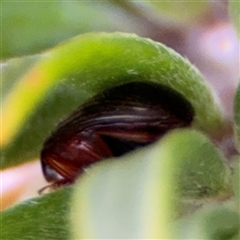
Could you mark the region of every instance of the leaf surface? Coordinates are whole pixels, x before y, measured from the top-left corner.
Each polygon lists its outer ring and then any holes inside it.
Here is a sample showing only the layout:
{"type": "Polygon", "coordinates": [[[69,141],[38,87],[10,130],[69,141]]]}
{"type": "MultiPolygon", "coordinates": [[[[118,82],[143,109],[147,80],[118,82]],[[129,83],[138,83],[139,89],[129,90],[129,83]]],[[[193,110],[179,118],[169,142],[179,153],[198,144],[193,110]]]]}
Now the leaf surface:
{"type": "Polygon", "coordinates": [[[4,148],[4,157],[1,164],[2,168],[18,164],[38,156],[45,138],[49,135],[56,124],[78,106],[94,95],[110,87],[132,81],[150,81],[158,84],[162,84],[174,89],[182,94],[193,105],[195,112],[194,126],[214,136],[223,134],[225,127],[225,121],[217,100],[208,85],[195,67],[171,49],[159,43],[130,34],[118,33],[109,34],[105,33],[92,33],[79,36],[49,51],[37,56],[23,60],[16,59],[6,63],[7,67],[3,74],[3,85],[6,86],[2,106],[3,119],[2,140],[2,148],[4,148]],[[23,67],[23,74],[17,75],[18,67],[16,67],[20,61],[27,63],[23,67]],[[9,81],[9,74],[16,77],[9,81]],[[35,64],[31,67],[31,58],[35,64]]]}
{"type": "Polygon", "coordinates": [[[232,190],[229,182],[230,176],[228,168],[224,164],[222,156],[214,146],[205,136],[195,131],[187,130],[178,130],[167,134],[163,139],[151,146],[129,154],[117,159],[109,160],[96,164],[91,168],[80,178],[74,193],[72,207],[72,216],[73,234],[72,238],[81,239],[167,239],[177,237],[170,227],[173,219],[181,213],[185,200],[209,199],[213,202],[232,194],[232,190]]]}

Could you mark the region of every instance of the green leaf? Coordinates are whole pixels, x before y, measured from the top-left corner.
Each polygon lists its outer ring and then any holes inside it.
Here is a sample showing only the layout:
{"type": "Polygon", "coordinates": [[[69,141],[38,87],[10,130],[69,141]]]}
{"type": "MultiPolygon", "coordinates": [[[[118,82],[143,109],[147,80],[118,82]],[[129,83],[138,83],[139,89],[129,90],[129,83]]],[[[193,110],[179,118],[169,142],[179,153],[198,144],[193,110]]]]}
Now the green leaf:
{"type": "Polygon", "coordinates": [[[1,64],[2,76],[2,83],[1,87],[2,91],[2,99],[5,99],[9,93],[10,95],[12,90],[19,80],[20,79],[34,66],[37,62],[41,60],[42,55],[36,55],[32,56],[28,56],[23,58],[18,58],[12,59],[6,62],[1,64]]]}
{"type": "MultiPolygon", "coordinates": [[[[159,43],[130,34],[118,33],[111,34],[103,33],[93,33],[81,35],[45,53],[36,57],[36,64],[26,72],[23,76],[19,76],[18,81],[14,83],[4,96],[2,107],[3,118],[2,141],[2,148],[4,148],[4,157],[0,167],[4,168],[30,160],[39,154],[42,143],[57,123],[79,105],[94,95],[110,87],[132,81],[148,81],[169,86],[179,92],[190,101],[195,110],[194,127],[200,129],[213,136],[222,135],[225,130],[225,121],[217,100],[206,82],[196,68],[174,51],[159,43]]],[[[17,59],[7,63],[12,75],[18,75],[14,70],[17,59]]],[[[6,73],[3,77],[3,83],[8,81],[6,73]]]]}
{"type": "Polygon", "coordinates": [[[65,188],[50,194],[47,194],[41,197],[29,200],[16,206],[1,213],[1,239],[8,240],[24,239],[25,240],[41,240],[45,239],[58,240],[64,240],[68,239],[70,233],[69,232],[68,218],[69,210],[68,212],[71,192],[71,188],[65,188]]]}
{"type": "Polygon", "coordinates": [[[2,51],[1,58],[7,58],[37,53],[54,46],[59,43],[69,38],[77,35],[83,33],[95,31],[129,31],[131,28],[131,33],[135,28],[135,31],[140,32],[139,26],[135,22],[134,24],[130,21],[126,22],[126,16],[120,11],[107,1],[103,3],[95,1],[94,2],[88,1],[44,1],[34,0],[24,2],[2,1],[1,4],[2,11],[1,12],[2,26],[1,30],[2,42],[2,51]],[[117,17],[114,11],[118,11],[117,17]]]}
{"type": "Polygon", "coordinates": [[[235,133],[236,139],[238,146],[240,152],[240,82],[239,84],[236,95],[235,99],[234,110],[235,128],[235,133]]]}
{"type": "Polygon", "coordinates": [[[72,225],[73,239],[164,239],[173,238],[177,236],[171,228],[171,223],[178,212],[181,212],[181,201],[187,199],[208,199],[214,202],[232,194],[231,188],[229,184],[229,171],[223,162],[223,158],[210,141],[203,135],[198,132],[190,130],[176,130],[166,135],[163,139],[151,146],[131,153],[119,158],[104,161],[93,166],[80,178],[75,190],[73,198],[71,219],[72,225]]]}
{"type": "Polygon", "coordinates": [[[200,17],[203,17],[209,9],[209,2],[207,1],[202,1],[195,0],[191,1],[147,1],[143,2],[129,1],[133,4],[140,7],[140,11],[144,6],[145,8],[145,12],[148,12],[148,14],[157,17],[161,20],[160,23],[164,22],[169,25],[170,23],[174,23],[176,25],[189,25],[191,26],[195,24],[199,21],[200,17]]]}
{"type": "Polygon", "coordinates": [[[93,236],[99,238],[109,236],[119,237],[143,238],[147,237],[151,238],[172,237],[176,236],[169,225],[175,215],[180,202],[186,198],[191,199],[208,198],[213,202],[229,195],[228,170],[224,165],[222,157],[213,145],[205,136],[195,131],[187,130],[178,130],[168,134],[161,140],[153,145],[128,154],[120,158],[107,160],[94,165],[85,172],[75,186],[69,187],[29,200],[3,212],[1,216],[2,225],[1,230],[1,238],[10,240],[21,239],[28,240],[49,239],[53,240],[72,239],[79,236],[88,238],[93,236]],[[186,180],[187,175],[193,184],[190,188],[186,180]],[[209,189],[208,193],[202,190],[209,189]],[[68,210],[72,209],[71,216],[68,210]],[[74,225],[72,234],[71,225],[74,225]],[[74,188],[74,196],[71,195],[74,188]],[[194,170],[196,174],[192,175],[194,170]]]}
{"type": "Polygon", "coordinates": [[[240,4],[239,0],[234,0],[236,1],[229,1],[229,10],[231,18],[237,32],[238,36],[240,36],[240,4]]]}
{"type": "Polygon", "coordinates": [[[195,213],[187,217],[182,219],[177,223],[178,227],[178,234],[179,238],[184,239],[216,239],[221,240],[234,239],[238,234],[240,230],[239,225],[240,217],[238,213],[229,207],[223,205],[223,206],[216,205],[209,203],[202,209],[195,213]]]}
{"type": "Polygon", "coordinates": [[[239,155],[236,159],[235,165],[234,168],[234,172],[235,170],[233,177],[233,184],[235,196],[236,200],[235,203],[237,210],[239,213],[240,215],[240,208],[239,210],[240,202],[240,180],[239,182],[240,176],[240,157],[239,155]]]}
{"type": "Polygon", "coordinates": [[[230,239],[233,240],[239,240],[240,238],[240,233],[237,235],[236,235],[232,238],[230,239]]]}
{"type": "Polygon", "coordinates": [[[198,23],[205,15],[210,9],[210,5],[208,1],[202,1],[194,0],[190,2],[188,1],[128,1],[124,0],[120,1],[116,1],[112,0],[110,1],[114,3],[129,12],[136,16],[140,17],[156,24],[159,26],[165,26],[171,29],[171,25],[175,26],[192,26],[198,23]],[[181,13],[184,12],[184,14],[181,13]]]}

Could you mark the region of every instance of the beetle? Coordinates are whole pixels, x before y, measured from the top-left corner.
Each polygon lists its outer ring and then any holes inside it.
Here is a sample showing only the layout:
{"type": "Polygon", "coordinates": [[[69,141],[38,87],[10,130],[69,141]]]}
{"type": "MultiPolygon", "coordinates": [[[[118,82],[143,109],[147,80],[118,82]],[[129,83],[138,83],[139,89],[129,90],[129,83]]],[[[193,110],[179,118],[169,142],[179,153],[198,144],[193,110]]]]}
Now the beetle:
{"type": "Polygon", "coordinates": [[[107,158],[117,157],[137,148],[150,144],[163,136],[168,131],[172,129],[186,127],[190,126],[194,117],[194,111],[192,105],[178,92],[163,85],[147,82],[129,82],[106,90],[92,98],[76,110],[56,127],[55,131],[51,135],[45,142],[41,154],[41,164],[44,176],[47,181],[52,183],[53,188],[73,183],[80,174],[88,167],[94,163],[107,158]]]}

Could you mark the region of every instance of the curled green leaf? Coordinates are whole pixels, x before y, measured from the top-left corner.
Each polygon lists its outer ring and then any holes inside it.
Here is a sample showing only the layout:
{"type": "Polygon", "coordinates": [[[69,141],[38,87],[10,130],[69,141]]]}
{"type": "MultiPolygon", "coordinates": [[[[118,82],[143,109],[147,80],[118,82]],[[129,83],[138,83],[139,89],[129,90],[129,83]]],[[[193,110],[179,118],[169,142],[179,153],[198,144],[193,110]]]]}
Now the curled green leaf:
{"type": "Polygon", "coordinates": [[[217,100],[208,85],[195,67],[171,49],[159,43],[130,34],[118,33],[88,33],[75,38],[39,56],[39,61],[23,76],[19,80],[4,97],[2,108],[3,115],[2,148],[5,148],[2,167],[12,166],[37,156],[41,148],[41,144],[59,120],[89,98],[98,93],[110,87],[132,81],[149,81],[170,87],[182,94],[192,105],[195,111],[194,126],[213,136],[220,135],[225,131],[225,120],[217,100]]]}

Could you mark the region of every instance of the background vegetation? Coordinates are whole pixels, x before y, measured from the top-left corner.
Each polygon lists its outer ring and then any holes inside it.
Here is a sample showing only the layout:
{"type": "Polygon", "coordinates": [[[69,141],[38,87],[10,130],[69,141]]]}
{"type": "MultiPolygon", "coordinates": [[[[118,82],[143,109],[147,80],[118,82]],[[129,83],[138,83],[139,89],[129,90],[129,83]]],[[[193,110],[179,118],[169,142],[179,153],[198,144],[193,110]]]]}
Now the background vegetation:
{"type": "MultiPolygon", "coordinates": [[[[39,158],[43,142],[60,120],[64,118],[78,106],[99,92],[116,85],[131,81],[149,81],[167,86],[179,92],[191,102],[196,113],[193,126],[189,129],[173,131],[152,145],[125,155],[118,159],[111,159],[95,164],[82,176],[76,184],[17,204],[3,211],[1,217],[1,239],[15,239],[146,239],[239,239],[239,187],[240,107],[239,66],[239,42],[236,37],[239,32],[239,1],[178,1],[157,2],[153,1],[81,1],[21,2],[1,1],[2,35],[1,42],[2,94],[1,164],[3,174],[39,158]]],[[[2,203],[7,202],[16,197],[16,191],[11,192],[10,198],[3,190],[2,203]]],[[[18,183],[30,171],[27,167],[26,172],[18,171],[18,183]]],[[[8,185],[10,178],[2,178],[2,185],[8,185]]],[[[35,184],[32,190],[36,193],[38,189],[35,184]]],[[[24,189],[32,184],[30,179],[24,189]]],[[[15,189],[23,189],[20,183],[15,189]]]]}

